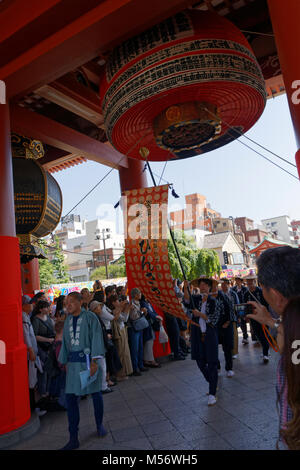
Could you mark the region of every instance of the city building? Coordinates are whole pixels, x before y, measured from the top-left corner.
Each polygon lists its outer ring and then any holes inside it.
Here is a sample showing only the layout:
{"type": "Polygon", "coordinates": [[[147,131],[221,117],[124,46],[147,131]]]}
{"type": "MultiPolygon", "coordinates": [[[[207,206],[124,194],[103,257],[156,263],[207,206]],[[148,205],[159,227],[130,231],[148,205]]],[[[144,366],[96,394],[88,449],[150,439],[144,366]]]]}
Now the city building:
{"type": "Polygon", "coordinates": [[[288,215],[282,215],[284,216],[275,217],[262,220],[262,222],[267,232],[270,232],[276,236],[279,241],[283,241],[286,243],[291,244],[295,246],[298,246],[297,242],[295,241],[294,234],[290,219],[288,215]]]}
{"type": "Polygon", "coordinates": [[[194,239],[197,247],[198,249],[202,249],[204,245],[204,239],[206,235],[210,235],[211,232],[207,230],[197,229],[190,229],[184,231],[186,235],[194,239]]]}
{"type": "Polygon", "coordinates": [[[295,221],[291,221],[291,224],[293,231],[295,241],[299,248],[300,246],[300,221],[298,220],[299,221],[293,220],[295,221]]]}
{"type": "Polygon", "coordinates": [[[242,265],[246,264],[242,247],[232,233],[232,231],[206,235],[204,238],[204,243],[203,248],[207,249],[211,249],[217,252],[221,266],[236,265],[242,265]]]}
{"type": "Polygon", "coordinates": [[[197,193],[185,196],[186,207],[181,210],[170,212],[170,225],[173,230],[181,230],[188,231],[198,229],[206,231],[212,232],[212,221],[215,217],[219,217],[222,215],[211,208],[207,202],[206,197],[197,193]]]}
{"type": "Polygon", "coordinates": [[[243,233],[245,237],[245,242],[253,244],[258,244],[262,242],[264,238],[265,237],[269,235],[269,234],[264,227],[256,227],[254,226],[254,222],[253,220],[246,217],[237,217],[239,218],[235,218],[235,224],[240,228],[243,233]]]}
{"type": "Polygon", "coordinates": [[[71,280],[75,282],[81,282],[88,281],[91,273],[97,266],[105,265],[105,260],[104,249],[106,253],[107,264],[117,259],[124,253],[124,236],[116,233],[115,222],[98,219],[90,221],[82,220],[80,216],[72,215],[62,219],[61,224],[61,228],[55,232],[58,237],[62,250],[64,250],[65,260],[71,280]]]}

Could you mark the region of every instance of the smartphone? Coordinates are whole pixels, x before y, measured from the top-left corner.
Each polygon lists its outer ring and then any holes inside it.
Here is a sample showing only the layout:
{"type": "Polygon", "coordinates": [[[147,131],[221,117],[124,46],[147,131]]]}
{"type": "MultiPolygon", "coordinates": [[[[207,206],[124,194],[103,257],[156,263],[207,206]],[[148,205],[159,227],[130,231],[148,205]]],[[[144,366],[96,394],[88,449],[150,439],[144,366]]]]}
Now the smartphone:
{"type": "Polygon", "coordinates": [[[238,304],[234,306],[236,312],[238,316],[242,318],[249,314],[251,314],[253,311],[252,305],[250,304],[244,303],[246,304],[238,304]]]}

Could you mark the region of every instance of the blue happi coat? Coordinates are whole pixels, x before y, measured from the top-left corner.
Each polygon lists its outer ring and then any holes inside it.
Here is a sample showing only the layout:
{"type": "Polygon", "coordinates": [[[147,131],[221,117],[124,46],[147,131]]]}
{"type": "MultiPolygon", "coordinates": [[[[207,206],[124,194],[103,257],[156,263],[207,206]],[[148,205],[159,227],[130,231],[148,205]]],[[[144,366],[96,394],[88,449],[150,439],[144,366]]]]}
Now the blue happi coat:
{"type": "Polygon", "coordinates": [[[98,375],[96,380],[86,388],[81,389],[80,376],[80,372],[87,369],[86,362],[69,362],[70,353],[76,352],[81,353],[89,352],[91,358],[95,358],[104,355],[106,351],[105,349],[102,330],[99,322],[95,314],[82,308],[79,316],[77,320],[76,331],[73,328],[73,315],[69,315],[65,321],[63,335],[62,345],[58,360],[62,364],[66,364],[67,373],[66,376],[66,388],[65,393],[81,395],[91,394],[102,390],[102,372],[98,364],[98,375]]]}

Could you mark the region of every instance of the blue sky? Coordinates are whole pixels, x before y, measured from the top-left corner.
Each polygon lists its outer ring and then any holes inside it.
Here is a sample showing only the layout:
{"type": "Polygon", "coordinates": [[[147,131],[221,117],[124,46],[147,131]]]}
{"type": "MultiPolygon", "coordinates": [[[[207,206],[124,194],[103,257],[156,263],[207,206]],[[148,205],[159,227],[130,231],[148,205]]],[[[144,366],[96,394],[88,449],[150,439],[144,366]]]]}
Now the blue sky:
{"type": "MultiPolygon", "coordinates": [[[[236,141],[213,152],[191,158],[167,163],[164,178],[173,185],[180,198],[175,200],[170,194],[169,205],[174,203],[182,208],[184,204],[184,196],[196,192],[205,195],[212,208],[220,212],[223,217],[249,217],[259,224],[261,219],[283,215],[288,215],[293,219],[300,219],[300,186],[299,182],[236,141]]],[[[282,95],[274,99],[268,100],[263,115],[246,135],[295,164],[294,156],[297,149],[286,96],[282,95]]],[[[63,215],[67,213],[103,176],[110,168],[90,161],[53,175],[61,186],[64,202],[63,215]]],[[[120,192],[118,172],[114,170],[107,178],[74,212],[91,220],[107,211],[99,206],[105,204],[114,204],[120,199],[120,192]]],[[[297,170],[262,150],[266,156],[297,176],[297,170]]],[[[165,162],[151,164],[153,171],[160,175],[165,162]]],[[[112,219],[116,212],[110,209],[104,217],[112,219]]],[[[261,151],[251,143],[241,137],[244,142],[261,151]]],[[[147,180],[150,186],[150,175],[147,180]]]]}

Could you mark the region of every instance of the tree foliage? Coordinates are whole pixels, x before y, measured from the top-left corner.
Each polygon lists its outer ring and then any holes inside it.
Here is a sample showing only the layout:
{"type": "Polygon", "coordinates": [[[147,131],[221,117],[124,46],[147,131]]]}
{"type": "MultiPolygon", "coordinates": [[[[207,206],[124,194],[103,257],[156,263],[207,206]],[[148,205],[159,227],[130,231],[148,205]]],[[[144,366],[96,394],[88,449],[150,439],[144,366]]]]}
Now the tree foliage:
{"type": "MultiPolygon", "coordinates": [[[[67,272],[67,266],[65,265],[63,253],[59,245],[58,237],[55,237],[55,245],[52,262],[47,259],[39,259],[39,266],[40,284],[42,289],[52,284],[58,283],[62,283],[69,282],[70,278],[67,272]]],[[[45,240],[41,239],[40,244],[45,254],[48,255],[49,251],[45,240]]]]}
{"type": "MultiPolygon", "coordinates": [[[[220,275],[221,268],[218,256],[214,250],[198,249],[193,238],[188,236],[183,231],[175,231],[174,236],[187,279],[192,280],[202,275],[211,276],[216,274],[220,275]]],[[[182,273],[180,266],[172,240],[169,237],[168,242],[168,250],[171,273],[174,278],[184,279],[182,273]]]]}
{"type": "MultiPolygon", "coordinates": [[[[40,283],[41,289],[43,289],[48,286],[54,283],[55,281],[54,273],[54,269],[52,264],[49,260],[48,258],[44,259],[39,259],[39,269],[40,283]]],[[[40,240],[40,244],[45,254],[48,255],[48,249],[44,240],[40,240]]]]}
{"type": "MultiPolygon", "coordinates": [[[[109,279],[122,277],[126,277],[126,272],[125,259],[123,263],[108,264],[108,277],[109,279]]],[[[101,280],[106,279],[106,273],[105,266],[101,266],[92,271],[92,272],[90,276],[90,280],[97,280],[97,279],[101,280]]]]}
{"type": "Polygon", "coordinates": [[[55,245],[54,256],[51,262],[53,266],[54,274],[57,283],[65,283],[69,281],[70,279],[69,275],[67,271],[67,267],[65,263],[64,255],[61,249],[59,244],[59,240],[57,236],[55,236],[54,241],[55,241],[55,245]]]}

